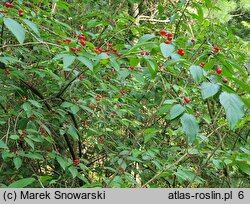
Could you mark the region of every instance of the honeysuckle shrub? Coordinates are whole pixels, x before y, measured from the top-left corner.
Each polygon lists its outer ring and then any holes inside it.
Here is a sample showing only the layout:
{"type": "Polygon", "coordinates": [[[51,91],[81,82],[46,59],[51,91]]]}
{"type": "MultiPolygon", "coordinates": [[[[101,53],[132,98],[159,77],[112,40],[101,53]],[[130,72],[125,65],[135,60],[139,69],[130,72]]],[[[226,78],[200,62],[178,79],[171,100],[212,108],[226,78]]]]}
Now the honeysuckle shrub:
{"type": "MultiPolygon", "coordinates": [[[[249,44],[237,36],[218,18],[211,18],[210,12],[217,9],[210,0],[202,1],[181,1],[170,4],[158,2],[153,17],[145,16],[150,10],[150,1],[141,5],[145,15],[132,16],[129,10],[129,5],[124,9],[124,2],[114,1],[111,6],[107,2],[77,1],[16,1],[2,3],[0,7],[0,87],[0,156],[0,187],[187,187],[249,187],[250,164],[249,159],[249,105],[249,44]]],[[[132,5],[139,2],[129,1],[132,5]]]]}

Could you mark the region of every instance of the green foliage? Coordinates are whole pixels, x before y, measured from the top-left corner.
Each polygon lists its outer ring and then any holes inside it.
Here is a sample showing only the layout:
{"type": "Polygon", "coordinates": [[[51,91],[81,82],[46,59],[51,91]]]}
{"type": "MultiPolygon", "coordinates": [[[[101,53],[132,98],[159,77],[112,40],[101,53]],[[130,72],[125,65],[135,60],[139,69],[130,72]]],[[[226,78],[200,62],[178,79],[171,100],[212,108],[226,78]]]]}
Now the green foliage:
{"type": "Polygon", "coordinates": [[[14,8],[10,8],[0,5],[0,169],[0,186],[5,187],[198,187],[249,187],[249,120],[250,94],[249,81],[249,43],[234,34],[230,26],[216,16],[217,12],[224,12],[220,4],[211,0],[199,1],[176,1],[172,4],[167,1],[132,1],[128,4],[123,1],[77,1],[72,5],[64,1],[54,3],[50,1],[30,2],[15,1],[14,8]],[[18,9],[24,10],[23,16],[18,16],[18,9]],[[160,30],[166,30],[166,36],[160,34],[160,30]],[[216,73],[217,68],[221,68],[223,73],[216,73]],[[214,46],[218,46],[218,53],[214,46]]]}

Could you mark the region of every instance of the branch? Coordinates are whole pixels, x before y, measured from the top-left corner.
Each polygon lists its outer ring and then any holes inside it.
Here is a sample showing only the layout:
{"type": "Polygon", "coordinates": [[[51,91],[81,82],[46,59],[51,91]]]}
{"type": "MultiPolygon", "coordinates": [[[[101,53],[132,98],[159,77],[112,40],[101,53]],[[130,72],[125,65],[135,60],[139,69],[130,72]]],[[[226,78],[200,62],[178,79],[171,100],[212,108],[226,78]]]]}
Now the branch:
{"type": "Polygon", "coordinates": [[[178,33],[179,26],[183,16],[184,16],[185,10],[186,10],[188,6],[191,1],[192,0],[189,0],[185,6],[180,17],[178,22],[176,26],[175,33],[174,31],[174,36],[176,36],[177,31],[178,33]]]}
{"type": "Polygon", "coordinates": [[[48,42],[28,42],[26,43],[20,44],[6,45],[1,44],[0,46],[2,46],[1,49],[8,47],[16,47],[30,45],[43,44],[47,45],[56,46],[62,48],[64,47],[62,46],[60,46],[60,45],[48,42]]]}
{"type": "Polygon", "coordinates": [[[44,97],[38,90],[28,83],[21,79],[20,81],[27,87],[36,95],[41,99],[42,99],[45,105],[49,111],[52,111],[52,107],[50,106],[46,100],[44,100],[45,98],[44,97]]]}
{"type": "Polygon", "coordinates": [[[71,84],[72,83],[82,74],[85,70],[81,72],[71,80],[67,83],[69,84],[65,84],[67,85],[61,89],[55,97],[56,98],[60,98],[61,96],[71,84]]]}
{"type": "Polygon", "coordinates": [[[154,19],[148,16],[139,16],[136,21],[137,21],[138,24],[140,20],[141,21],[149,21],[153,22],[166,23],[170,22],[170,20],[168,19],[164,20],[154,19]]]}

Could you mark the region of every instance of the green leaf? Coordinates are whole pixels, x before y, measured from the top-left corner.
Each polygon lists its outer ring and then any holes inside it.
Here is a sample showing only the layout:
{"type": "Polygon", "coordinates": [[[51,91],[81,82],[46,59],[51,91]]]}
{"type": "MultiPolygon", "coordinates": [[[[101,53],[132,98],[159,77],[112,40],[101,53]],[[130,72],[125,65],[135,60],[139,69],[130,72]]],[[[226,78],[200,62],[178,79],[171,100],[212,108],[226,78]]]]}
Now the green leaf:
{"type": "Polygon", "coordinates": [[[147,59],[146,62],[147,60],[147,65],[150,72],[153,78],[156,76],[158,70],[158,66],[156,62],[152,60],[147,59]]]}
{"type": "Polygon", "coordinates": [[[72,175],[73,179],[74,178],[78,175],[78,171],[77,171],[76,167],[72,166],[68,168],[70,169],[69,170],[72,175]]]}
{"type": "Polygon", "coordinates": [[[5,18],[4,21],[5,26],[8,28],[17,39],[20,44],[22,44],[24,42],[25,38],[25,30],[19,23],[14,20],[9,18],[5,18]]]}
{"type": "Polygon", "coordinates": [[[220,102],[224,108],[226,113],[226,117],[229,123],[230,130],[231,129],[233,129],[237,123],[244,115],[244,104],[239,96],[235,94],[232,94],[224,92],[219,96],[220,102]]]}
{"type": "Polygon", "coordinates": [[[28,100],[32,105],[38,108],[41,108],[42,106],[40,103],[34,100],[28,100]]]}
{"type": "Polygon", "coordinates": [[[32,159],[44,160],[43,156],[41,154],[35,153],[28,153],[30,154],[25,154],[21,156],[32,159]]]}
{"type": "Polygon", "coordinates": [[[151,140],[151,139],[155,137],[155,136],[158,131],[157,129],[153,128],[149,128],[145,130],[144,133],[144,142],[145,144],[151,140]]]}
{"type": "Polygon", "coordinates": [[[182,114],[185,110],[185,109],[182,105],[178,104],[177,104],[173,106],[170,111],[171,120],[174,119],[182,114]]]}
{"type": "Polygon", "coordinates": [[[76,130],[73,126],[74,125],[70,125],[70,126],[67,132],[70,136],[73,136],[71,137],[75,140],[79,140],[79,137],[76,130]]]}
{"type": "Polygon", "coordinates": [[[146,34],[144,35],[138,40],[138,44],[141,43],[148,41],[151,39],[155,38],[155,35],[150,34],[146,34]]]}
{"type": "Polygon", "coordinates": [[[195,118],[193,115],[185,113],[181,118],[181,122],[183,129],[186,134],[188,138],[188,143],[191,144],[192,144],[192,143],[195,139],[199,131],[199,127],[195,118]]]}
{"type": "Polygon", "coordinates": [[[4,149],[8,149],[8,147],[1,139],[0,141],[0,148],[4,149]]]}
{"type": "Polygon", "coordinates": [[[24,178],[26,179],[22,179],[14,182],[9,185],[8,188],[23,188],[31,184],[35,181],[37,181],[33,178],[24,178]]]}
{"type": "Polygon", "coordinates": [[[30,147],[31,145],[31,147],[34,151],[34,144],[32,140],[26,137],[24,139],[27,143],[30,147]]]}
{"type": "Polygon", "coordinates": [[[114,58],[110,58],[110,65],[115,68],[116,71],[119,71],[120,70],[120,66],[114,58]]]}
{"type": "Polygon", "coordinates": [[[57,161],[63,169],[64,171],[68,165],[68,163],[61,157],[57,156],[56,159],[57,161]]]}
{"type": "Polygon", "coordinates": [[[250,176],[250,165],[248,163],[244,162],[237,162],[237,164],[242,171],[250,176]]]}
{"type": "Polygon", "coordinates": [[[212,83],[208,82],[203,82],[201,86],[201,89],[202,97],[204,100],[210,97],[215,95],[220,90],[220,86],[217,84],[212,83]]]}
{"type": "Polygon", "coordinates": [[[16,157],[15,159],[14,157],[13,163],[14,161],[15,168],[18,169],[20,168],[22,164],[22,160],[18,157],[16,157]]]}
{"type": "Polygon", "coordinates": [[[161,43],[160,46],[161,51],[164,57],[166,58],[170,56],[174,51],[174,46],[170,44],[161,43]]]}
{"type": "Polygon", "coordinates": [[[250,93],[250,86],[246,83],[236,78],[232,77],[231,77],[240,87],[241,85],[241,87],[244,91],[248,92],[249,95],[250,93]]]}
{"type": "Polygon", "coordinates": [[[63,57],[63,61],[64,67],[62,68],[66,68],[73,64],[73,63],[76,58],[75,56],[70,55],[66,55],[64,56],[63,57]]]}
{"type": "Polygon", "coordinates": [[[80,56],[79,58],[78,56],[78,60],[88,67],[92,72],[93,70],[93,65],[91,61],[85,57],[80,56]]]}
{"type": "Polygon", "coordinates": [[[190,72],[193,78],[196,83],[200,82],[203,76],[203,69],[199,66],[192,65],[190,68],[190,72]]]}
{"type": "Polygon", "coordinates": [[[70,107],[71,110],[74,115],[80,110],[79,106],[78,105],[74,105],[70,107]]]}
{"type": "Polygon", "coordinates": [[[34,33],[38,34],[36,35],[40,37],[40,33],[36,25],[32,22],[26,19],[22,20],[24,21],[26,25],[30,27],[34,32],[34,33]]]}

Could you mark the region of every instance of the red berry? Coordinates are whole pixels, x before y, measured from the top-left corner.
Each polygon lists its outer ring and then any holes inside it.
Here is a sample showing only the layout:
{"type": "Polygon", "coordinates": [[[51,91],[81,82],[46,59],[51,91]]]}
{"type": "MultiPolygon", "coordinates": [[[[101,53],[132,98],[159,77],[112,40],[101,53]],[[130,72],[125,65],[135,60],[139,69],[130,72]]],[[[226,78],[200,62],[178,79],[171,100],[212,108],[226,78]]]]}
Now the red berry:
{"type": "Polygon", "coordinates": [[[24,135],[22,135],[21,134],[20,139],[24,139],[24,135]]]}
{"type": "Polygon", "coordinates": [[[123,91],[121,92],[122,96],[124,96],[126,92],[125,90],[121,90],[123,91]]]}
{"type": "Polygon", "coordinates": [[[113,44],[109,43],[108,42],[107,47],[111,48],[113,46],[111,45],[113,44]]]}
{"type": "Polygon", "coordinates": [[[28,118],[31,120],[32,120],[36,117],[33,115],[32,115],[28,118]]]}
{"type": "Polygon", "coordinates": [[[99,51],[99,49],[97,48],[93,51],[96,53],[100,52],[99,51]]]}
{"type": "Polygon", "coordinates": [[[183,48],[178,48],[178,52],[183,52],[183,48]]]}
{"type": "Polygon", "coordinates": [[[45,132],[43,135],[44,137],[48,137],[48,136],[45,132]]]}
{"type": "Polygon", "coordinates": [[[70,44],[71,40],[72,39],[67,39],[65,40],[69,43],[67,44],[70,44]]]}
{"type": "Polygon", "coordinates": [[[81,80],[85,77],[82,75],[80,75],[79,78],[81,80]]]}
{"type": "Polygon", "coordinates": [[[110,56],[110,53],[108,52],[106,52],[107,56],[110,56]]]}
{"type": "Polygon", "coordinates": [[[117,49],[113,48],[112,50],[115,54],[117,51],[117,49]]]}
{"type": "Polygon", "coordinates": [[[86,127],[90,127],[90,124],[86,122],[84,122],[84,124],[86,127]]]}
{"type": "Polygon", "coordinates": [[[80,159],[77,159],[73,161],[74,165],[78,166],[80,163],[80,159]]]}
{"type": "Polygon", "coordinates": [[[96,100],[99,101],[102,99],[102,96],[98,94],[96,97],[96,100]]]}
{"type": "Polygon", "coordinates": [[[222,77],[222,81],[225,83],[229,82],[228,81],[228,79],[224,77],[222,77]]]}
{"type": "Polygon", "coordinates": [[[159,65],[160,70],[163,66],[162,64],[159,64],[159,65]]]}
{"type": "Polygon", "coordinates": [[[63,42],[67,42],[67,39],[64,39],[63,42]]]}
{"type": "Polygon", "coordinates": [[[164,42],[165,44],[169,44],[170,43],[169,40],[165,40],[164,42]]]}
{"type": "Polygon", "coordinates": [[[24,11],[22,9],[18,9],[18,12],[21,13],[24,11]]]}
{"type": "Polygon", "coordinates": [[[78,38],[80,40],[86,40],[86,37],[82,35],[79,35],[78,38]]]}
{"type": "Polygon", "coordinates": [[[161,30],[160,33],[162,35],[166,35],[168,33],[164,30],[161,30]]]}
{"type": "Polygon", "coordinates": [[[117,56],[120,57],[121,57],[121,53],[118,53],[117,56]]]}
{"type": "Polygon", "coordinates": [[[190,99],[188,97],[184,97],[184,101],[187,103],[191,102],[190,101],[190,99]]]}
{"type": "Polygon", "coordinates": [[[42,126],[40,129],[40,132],[44,132],[45,130],[42,126]]]}
{"type": "Polygon", "coordinates": [[[23,102],[26,102],[27,99],[26,96],[23,96],[22,99],[23,102]]]}
{"type": "Polygon", "coordinates": [[[83,31],[84,29],[84,27],[82,26],[80,26],[80,30],[83,31]]]}
{"type": "Polygon", "coordinates": [[[205,62],[201,62],[199,66],[202,67],[206,66],[205,65],[205,62]]]}
{"type": "Polygon", "coordinates": [[[124,175],[125,174],[125,170],[122,170],[121,174],[124,175]]]}
{"type": "Polygon", "coordinates": [[[214,47],[213,51],[217,53],[218,53],[220,49],[219,48],[218,46],[214,46],[214,47]]]}
{"type": "Polygon", "coordinates": [[[78,50],[76,51],[81,51],[81,47],[80,47],[76,49],[78,50]]]}
{"type": "Polygon", "coordinates": [[[144,56],[144,51],[141,51],[140,54],[142,56],[144,56]]]}
{"type": "Polygon", "coordinates": [[[75,101],[78,102],[80,100],[77,98],[75,98],[75,101]]]}
{"type": "Polygon", "coordinates": [[[86,46],[86,43],[84,41],[80,41],[80,43],[82,46],[86,46]]]}
{"type": "Polygon", "coordinates": [[[221,68],[217,68],[216,72],[218,73],[216,74],[221,74],[222,73],[222,69],[221,68]]]}
{"type": "Polygon", "coordinates": [[[168,38],[166,38],[170,41],[172,41],[173,37],[172,39],[172,36],[168,36],[168,38]]]}
{"type": "Polygon", "coordinates": [[[57,40],[56,42],[59,46],[61,44],[61,40],[57,40]]]}
{"type": "Polygon", "coordinates": [[[5,72],[8,76],[10,74],[10,70],[6,69],[8,70],[5,70],[5,72]]]}
{"type": "Polygon", "coordinates": [[[166,34],[167,37],[171,37],[172,39],[172,35],[173,36],[171,32],[170,32],[166,34]]]}
{"type": "Polygon", "coordinates": [[[70,50],[75,53],[76,52],[76,48],[72,47],[71,46],[70,50]]]}
{"type": "Polygon", "coordinates": [[[106,76],[106,80],[109,81],[110,81],[110,77],[108,76],[106,76]]]}
{"type": "Polygon", "coordinates": [[[195,43],[195,40],[193,39],[190,40],[192,41],[190,42],[195,43]]]}
{"type": "Polygon", "coordinates": [[[22,134],[27,135],[27,131],[26,130],[22,130],[22,134]]]}
{"type": "Polygon", "coordinates": [[[130,66],[130,70],[133,71],[134,69],[134,67],[132,66],[130,66]]]}
{"type": "Polygon", "coordinates": [[[146,51],[145,54],[147,56],[149,56],[150,52],[148,51],[146,51]]]}

